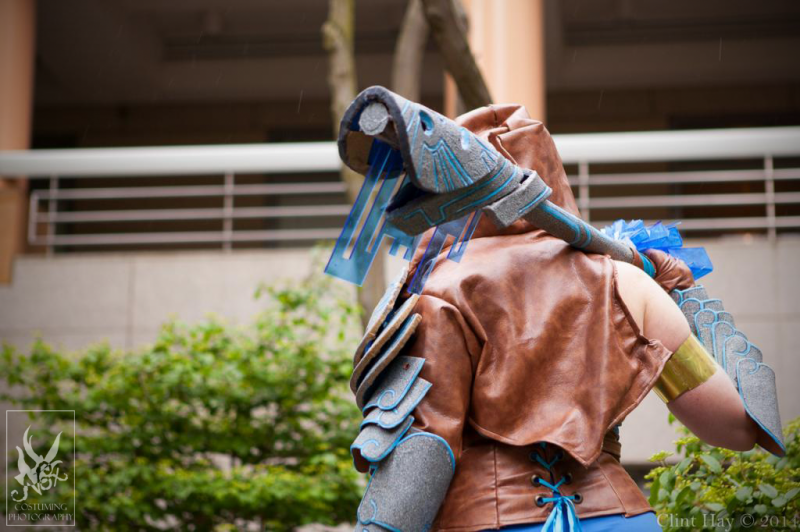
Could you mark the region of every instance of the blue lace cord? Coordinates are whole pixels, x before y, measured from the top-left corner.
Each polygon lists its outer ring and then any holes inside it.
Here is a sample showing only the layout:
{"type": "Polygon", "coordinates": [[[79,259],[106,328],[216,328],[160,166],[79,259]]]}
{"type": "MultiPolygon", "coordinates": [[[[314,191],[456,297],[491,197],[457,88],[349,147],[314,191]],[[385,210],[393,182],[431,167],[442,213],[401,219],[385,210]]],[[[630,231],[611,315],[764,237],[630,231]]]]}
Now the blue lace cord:
{"type": "MultiPolygon", "coordinates": [[[[554,503],[552,510],[542,528],[542,532],[582,532],[582,527],[573,502],[578,497],[575,495],[564,495],[560,493],[559,488],[566,480],[566,477],[562,477],[559,481],[554,484],[539,478],[537,483],[544,486],[553,492],[553,497],[547,497],[540,499],[545,503],[554,503]]],[[[534,453],[537,461],[550,473],[551,478],[554,482],[554,474],[552,467],[562,458],[562,454],[556,454],[550,462],[545,461],[538,453],[534,453]]],[[[540,445],[542,449],[546,449],[546,443],[542,442],[540,445]]]]}

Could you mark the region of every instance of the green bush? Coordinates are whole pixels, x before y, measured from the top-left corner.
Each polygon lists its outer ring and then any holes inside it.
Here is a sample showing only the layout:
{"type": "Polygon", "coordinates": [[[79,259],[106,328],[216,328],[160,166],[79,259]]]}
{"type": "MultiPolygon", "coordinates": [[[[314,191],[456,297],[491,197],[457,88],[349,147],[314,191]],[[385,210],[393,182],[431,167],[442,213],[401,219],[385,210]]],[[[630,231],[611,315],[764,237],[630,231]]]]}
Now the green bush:
{"type": "MultiPolygon", "coordinates": [[[[685,458],[675,465],[665,465],[663,460],[674,453],[662,452],[651,457],[651,461],[660,461],[663,465],[655,468],[645,476],[650,480],[650,503],[659,515],[659,521],[665,532],[690,530],[705,531],[731,531],[761,529],[768,530],[800,530],[800,424],[800,417],[788,424],[785,430],[787,455],[779,458],[760,449],[740,452],[709,446],[690,434],[683,426],[680,430],[687,436],[676,441],[676,452],[685,452],[685,458]]],[[[670,414],[670,422],[674,423],[674,417],[670,414]]]]}
{"type": "MultiPolygon", "coordinates": [[[[361,418],[345,386],[351,370],[351,355],[359,330],[358,312],[350,297],[321,275],[283,289],[266,288],[259,291],[269,300],[251,327],[233,328],[214,319],[192,326],[174,321],[163,326],[154,345],[125,354],[100,344],[76,355],[58,352],[39,340],[26,355],[4,345],[2,377],[15,388],[17,399],[5,396],[25,409],[75,409],[77,420],[77,524],[79,530],[156,530],[165,526],[178,530],[231,530],[253,521],[266,530],[283,531],[311,522],[334,524],[353,519],[364,481],[354,472],[348,450],[361,418]]],[[[62,447],[69,448],[73,442],[62,439],[62,447]]],[[[65,463],[62,470],[71,470],[72,463],[65,463]]]]}

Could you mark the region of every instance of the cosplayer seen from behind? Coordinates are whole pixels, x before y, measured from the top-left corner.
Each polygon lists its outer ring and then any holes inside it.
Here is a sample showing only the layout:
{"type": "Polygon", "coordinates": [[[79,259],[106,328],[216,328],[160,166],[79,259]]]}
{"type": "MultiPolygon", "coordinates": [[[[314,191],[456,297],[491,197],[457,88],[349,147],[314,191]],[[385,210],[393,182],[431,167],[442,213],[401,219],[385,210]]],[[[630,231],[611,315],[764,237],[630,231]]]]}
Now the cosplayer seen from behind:
{"type": "MultiPolygon", "coordinates": [[[[376,310],[357,354],[351,387],[365,418],[352,450],[357,470],[371,473],[370,485],[358,510],[357,532],[378,530],[475,532],[485,530],[660,530],[651,506],[620,464],[619,424],[653,389],[682,423],[709,444],[744,451],[758,444],[779,455],[783,445],[748,414],[750,410],[742,347],[757,351],[737,330],[718,300],[710,300],[684,263],[660,251],[645,251],[656,270],[653,278],[636,266],[574,248],[522,218],[502,229],[483,215],[460,262],[436,260],[420,294],[410,294],[406,287],[420,267],[434,229],[425,232],[407,271],[392,285],[376,310]],[[733,330],[728,336],[710,335],[719,322],[733,330]],[[732,337],[741,345],[728,346],[732,337]]],[[[548,132],[519,105],[481,107],[456,121],[518,167],[535,171],[552,191],[548,200],[573,215],[580,216],[559,156],[548,132]]],[[[762,367],[759,351],[752,363],[755,370],[762,367]]],[[[446,243],[439,256],[449,252],[446,243]]]]}

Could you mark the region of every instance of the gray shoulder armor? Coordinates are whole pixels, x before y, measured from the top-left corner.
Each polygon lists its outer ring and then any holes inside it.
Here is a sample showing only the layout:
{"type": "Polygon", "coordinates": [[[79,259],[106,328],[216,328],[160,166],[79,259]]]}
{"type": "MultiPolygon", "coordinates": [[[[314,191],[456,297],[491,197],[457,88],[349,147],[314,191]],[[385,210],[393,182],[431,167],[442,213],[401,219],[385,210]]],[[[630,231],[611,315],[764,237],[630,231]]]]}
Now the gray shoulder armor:
{"type": "Polygon", "coordinates": [[[746,335],[736,328],[732,315],[724,310],[721,300],[709,299],[703,286],[698,286],[683,290],[673,290],[671,296],[680,307],[689,324],[692,331],[702,342],[706,349],[726,372],[736,387],[748,414],[769,437],[772,442],[766,449],[772,453],[781,456],[785,454],[785,449],[779,412],[774,371],[766,364],[762,362],[763,356],[760,350],[747,339],[746,335]]]}
{"type": "Polygon", "coordinates": [[[350,385],[364,416],[359,433],[350,448],[357,471],[372,473],[369,485],[358,510],[356,532],[387,530],[405,532],[428,530],[445,496],[454,472],[455,458],[446,441],[438,436],[412,428],[414,410],[431,388],[431,384],[419,376],[425,362],[423,358],[400,355],[423,317],[412,312],[419,296],[413,296],[398,305],[398,297],[407,275],[404,271],[389,289],[373,313],[363,339],[356,354],[350,385]]]}

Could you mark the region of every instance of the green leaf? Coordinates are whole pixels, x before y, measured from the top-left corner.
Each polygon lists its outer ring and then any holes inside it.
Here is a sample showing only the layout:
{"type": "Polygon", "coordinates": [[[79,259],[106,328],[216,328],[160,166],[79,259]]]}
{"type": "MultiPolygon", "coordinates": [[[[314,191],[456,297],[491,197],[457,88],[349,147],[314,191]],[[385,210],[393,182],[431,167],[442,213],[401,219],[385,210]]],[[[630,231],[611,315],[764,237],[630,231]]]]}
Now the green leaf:
{"type": "Polygon", "coordinates": [[[769,484],[764,483],[759,485],[759,488],[761,492],[771,499],[772,499],[778,496],[778,492],[776,488],[769,484]]]}
{"type": "Polygon", "coordinates": [[[767,506],[763,504],[758,504],[754,506],[754,512],[760,515],[762,515],[766,514],[767,510],[767,506]]]}
{"type": "Polygon", "coordinates": [[[773,506],[778,507],[782,507],[786,505],[788,501],[787,500],[784,496],[779,496],[773,499],[772,498],[772,502],[773,506]]]}
{"type": "Polygon", "coordinates": [[[725,506],[719,503],[708,502],[704,504],[707,508],[716,513],[718,513],[724,510],[725,506]]]}
{"type": "Polygon", "coordinates": [[[800,492],[800,488],[794,488],[787,491],[784,495],[784,497],[788,500],[786,501],[790,501],[796,497],[800,492]]]}
{"type": "Polygon", "coordinates": [[[741,501],[745,501],[751,497],[753,492],[753,488],[749,486],[745,486],[736,491],[735,495],[736,499],[741,501]]]}
{"type": "Polygon", "coordinates": [[[712,472],[717,473],[721,473],[722,468],[719,462],[716,458],[709,454],[703,454],[698,457],[708,466],[708,467],[712,472]]]}
{"type": "Polygon", "coordinates": [[[681,506],[686,503],[694,499],[694,492],[690,486],[686,486],[679,492],[675,500],[676,506],[681,506]]]}
{"type": "Polygon", "coordinates": [[[682,474],[690,466],[692,462],[691,458],[687,457],[682,460],[675,469],[678,474],[682,474]]]}
{"type": "MultiPolygon", "coordinates": [[[[0,380],[26,390],[24,408],[34,410],[76,410],[78,427],[75,489],[81,502],[76,529],[97,532],[111,529],[122,532],[153,530],[152,522],[170,522],[174,530],[235,530],[232,521],[260,522],[267,531],[288,532],[311,522],[336,525],[351,520],[366,483],[353,469],[348,449],[362,416],[349,395],[348,382],[353,350],[360,337],[361,328],[352,293],[340,290],[321,275],[304,281],[261,290],[263,310],[248,327],[233,327],[214,317],[192,325],[173,320],[163,326],[154,345],[128,352],[116,352],[101,343],[76,354],[59,352],[39,341],[25,354],[1,349],[0,380]]],[[[44,456],[60,430],[42,416],[37,434],[44,456]]],[[[71,457],[60,455],[62,472],[72,470],[71,457]]],[[[74,443],[61,435],[60,447],[69,449],[74,443]]]]}
{"type": "Polygon", "coordinates": [[[649,487],[650,491],[648,501],[651,506],[656,507],[658,500],[658,493],[660,489],[660,481],[658,477],[656,477],[649,487]]]}

